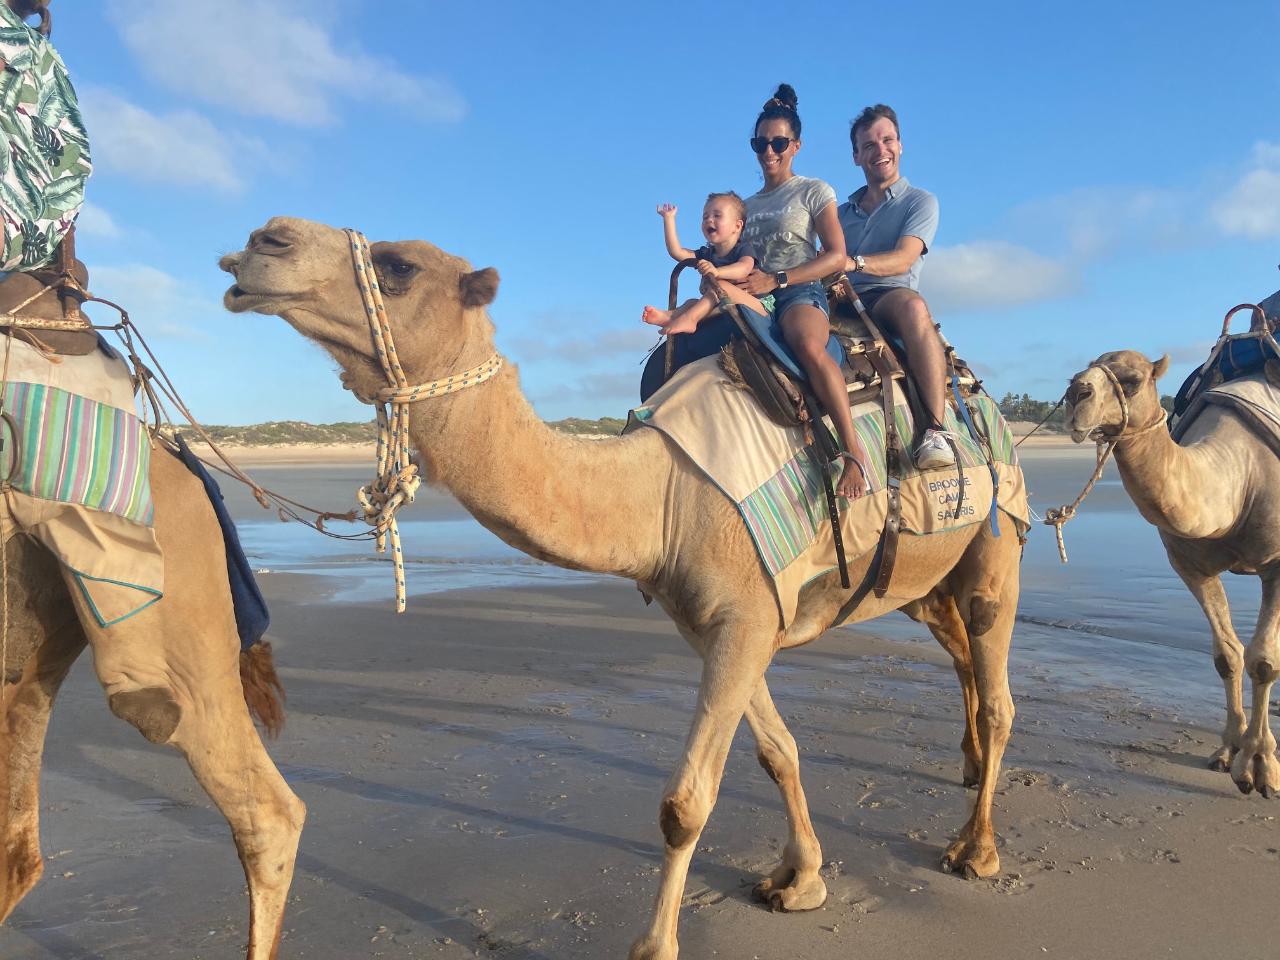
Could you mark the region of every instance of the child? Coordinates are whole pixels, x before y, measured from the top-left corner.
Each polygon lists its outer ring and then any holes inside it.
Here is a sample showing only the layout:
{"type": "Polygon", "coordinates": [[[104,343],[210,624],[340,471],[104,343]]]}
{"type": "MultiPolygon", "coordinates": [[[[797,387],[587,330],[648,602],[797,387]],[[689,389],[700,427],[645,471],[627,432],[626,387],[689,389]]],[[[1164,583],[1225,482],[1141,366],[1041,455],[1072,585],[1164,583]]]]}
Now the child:
{"type": "MultiPolygon", "coordinates": [[[[742,248],[740,240],[746,214],[746,204],[735,192],[709,194],[703,211],[702,232],[708,243],[696,251],[681,247],[677,236],[675,224],[676,206],[662,203],[656,208],[664,223],[664,235],[668,253],[677,261],[697,259],[696,269],[703,277],[730,280],[743,280],[755,267],[755,259],[742,248]]],[[[660,327],[662,334],[692,333],[699,323],[717,307],[719,300],[714,294],[709,293],[697,300],[689,300],[671,312],[647,305],[642,312],[642,321],[660,327]]],[[[734,301],[742,302],[761,313],[769,312],[763,304],[729,284],[724,286],[734,301]]]]}

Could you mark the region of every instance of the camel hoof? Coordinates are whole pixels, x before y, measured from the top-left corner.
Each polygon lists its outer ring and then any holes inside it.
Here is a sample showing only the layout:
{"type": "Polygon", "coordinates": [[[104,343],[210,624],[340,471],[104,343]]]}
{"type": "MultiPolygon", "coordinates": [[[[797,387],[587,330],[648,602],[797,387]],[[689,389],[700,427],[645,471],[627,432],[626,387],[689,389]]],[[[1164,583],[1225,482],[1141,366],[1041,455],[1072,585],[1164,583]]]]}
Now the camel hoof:
{"type": "Polygon", "coordinates": [[[1246,778],[1235,780],[1234,781],[1236,785],[1242,794],[1247,795],[1253,791],[1253,786],[1252,781],[1246,778]]]}
{"type": "Polygon", "coordinates": [[[962,780],[963,787],[967,789],[976,789],[980,781],[981,778],[965,776],[962,780]]]}
{"type": "Polygon", "coordinates": [[[1230,771],[1230,764],[1221,754],[1217,754],[1210,758],[1208,768],[1213,771],[1225,773],[1230,771]]]}
{"type": "Polygon", "coordinates": [[[971,881],[981,879],[977,870],[972,862],[968,862],[964,865],[963,874],[965,879],[971,881]]]}
{"type": "Polygon", "coordinates": [[[1273,791],[1271,787],[1267,785],[1263,785],[1258,788],[1262,797],[1269,800],[1275,795],[1275,791],[1273,791]]]}
{"type": "Polygon", "coordinates": [[[798,880],[793,870],[785,885],[775,885],[775,881],[771,878],[764,879],[753,888],[752,894],[755,899],[766,904],[771,912],[798,912],[817,909],[825,903],[827,898],[827,888],[821,877],[815,874],[803,880],[798,880]]]}

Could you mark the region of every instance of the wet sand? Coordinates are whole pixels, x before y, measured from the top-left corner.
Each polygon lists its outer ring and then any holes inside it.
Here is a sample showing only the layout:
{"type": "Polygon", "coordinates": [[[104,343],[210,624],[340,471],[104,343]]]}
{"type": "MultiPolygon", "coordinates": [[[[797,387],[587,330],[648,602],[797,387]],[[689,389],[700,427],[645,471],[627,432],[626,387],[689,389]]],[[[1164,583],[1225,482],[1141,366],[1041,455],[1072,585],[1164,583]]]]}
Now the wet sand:
{"type": "MultiPolygon", "coordinates": [[[[947,658],[922,629],[899,617],[834,631],[808,647],[780,655],[769,673],[774,694],[800,745],[805,786],[824,851],[830,898],[820,911],[776,916],[750,900],[750,885],[773,866],[786,836],[780,800],[743,733],[734,744],[718,804],[693,862],[680,923],[684,958],[896,957],[1274,957],[1271,923],[1280,868],[1279,806],[1239,794],[1228,778],[1203,766],[1219,737],[1221,691],[1202,640],[1163,644],[1140,633],[1154,614],[1173,639],[1203,637],[1202,624],[1184,622],[1145,538],[1117,559],[1113,537],[1139,537],[1113,487],[1099,486],[1096,512],[1067,530],[1072,564],[1051,570],[1052,535],[1038,530],[1023,568],[1029,590],[1010,668],[1018,714],[995,806],[1004,872],[992,881],[967,882],[937,871],[941,849],[967,816],[972,794],[960,785],[961,698],[947,658]],[[1138,557],[1150,570],[1135,599],[1116,576],[1138,557]]],[[[392,615],[386,565],[368,565],[369,599],[337,602],[350,577],[287,569],[271,565],[272,533],[254,528],[273,616],[271,636],[289,693],[289,724],[270,752],[309,809],[280,957],[498,957],[510,960],[622,957],[647,918],[656,886],[658,797],[686,736],[700,665],[660,611],[643,605],[632,585],[603,579],[415,595],[405,616],[392,615]]],[[[231,958],[242,955],[248,907],[229,832],[176,754],[153,747],[109,714],[86,658],[65,685],[50,729],[43,794],[44,879],[0,931],[0,954],[7,958],[231,958]]],[[[1032,475],[1033,504],[1070,501],[1088,473],[1092,452],[1073,448],[1032,475]]],[[[294,469],[290,489],[343,503],[366,469],[294,469]]],[[[421,532],[459,529],[458,505],[438,494],[413,507],[421,532]]],[[[494,565],[499,555],[477,540],[474,556],[494,565]]],[[[258,510],[228,491],[236,515],[258,510]]]]}

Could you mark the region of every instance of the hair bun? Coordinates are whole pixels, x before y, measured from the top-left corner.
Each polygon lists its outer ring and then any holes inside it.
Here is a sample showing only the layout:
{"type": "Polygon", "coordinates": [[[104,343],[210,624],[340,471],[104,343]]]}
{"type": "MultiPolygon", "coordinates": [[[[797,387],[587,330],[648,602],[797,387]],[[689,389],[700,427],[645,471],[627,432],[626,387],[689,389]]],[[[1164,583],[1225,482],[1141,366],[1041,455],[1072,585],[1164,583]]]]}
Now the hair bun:
{"type": "Polygon", "coordinates": [[[798,105],[798,98],[794,89],[789,84],[781,83],[774,94],[764,105],[766,109],[775,106],[784,108],[795,112],[798,105]]]}

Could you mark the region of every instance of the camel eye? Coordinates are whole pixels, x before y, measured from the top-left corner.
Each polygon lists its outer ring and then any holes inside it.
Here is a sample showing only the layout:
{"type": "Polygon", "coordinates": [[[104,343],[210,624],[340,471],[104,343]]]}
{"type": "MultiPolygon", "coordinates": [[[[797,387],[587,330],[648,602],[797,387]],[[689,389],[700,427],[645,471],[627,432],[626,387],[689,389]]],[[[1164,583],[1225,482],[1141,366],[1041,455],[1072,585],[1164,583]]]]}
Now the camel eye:
{"type": "Polygon", "coordinates": [[[389,272],[394,276],[401,279],[406,279],[412,276],[418,270],[414,265],[403,261],[391,261],[386,266],[389,272]]]}

